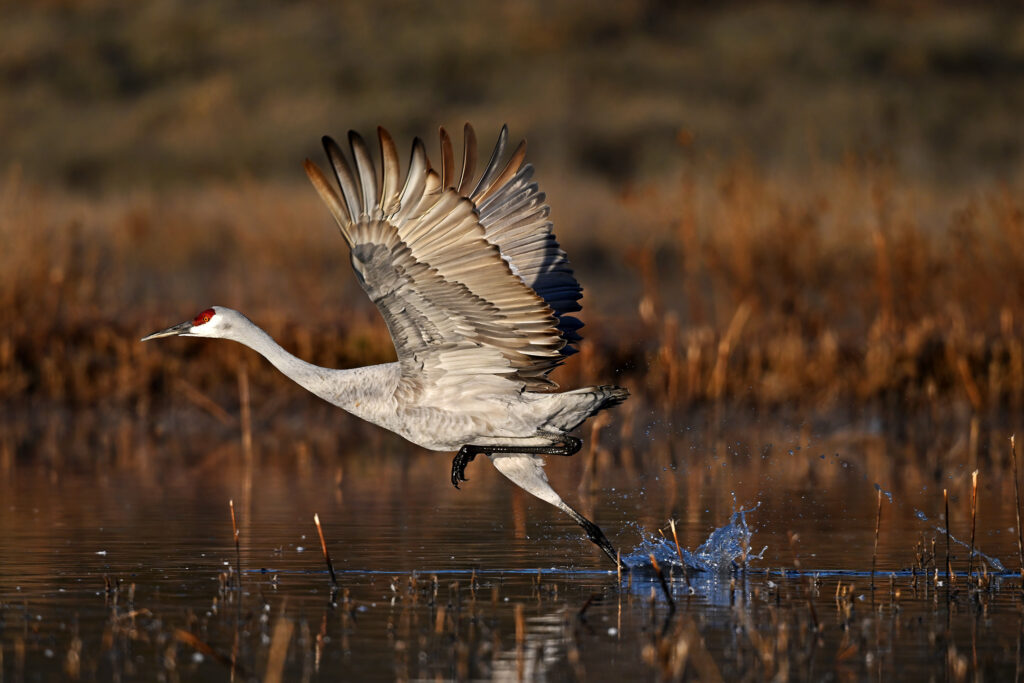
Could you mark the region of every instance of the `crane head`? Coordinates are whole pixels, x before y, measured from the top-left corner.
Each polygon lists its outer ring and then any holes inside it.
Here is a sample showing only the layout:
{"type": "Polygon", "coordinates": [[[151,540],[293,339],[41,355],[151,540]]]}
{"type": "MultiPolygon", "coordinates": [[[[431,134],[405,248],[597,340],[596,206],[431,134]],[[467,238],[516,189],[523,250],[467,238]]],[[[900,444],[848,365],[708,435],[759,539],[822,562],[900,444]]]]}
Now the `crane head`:
{"type": "Polygon", "coordinates": [[[172,336],[217,337],[225,336],[226,329],[231,326],[226,320],[229,309],[214,306],[201,312],[192,319],[154,333],[142,338],[141,341],[145,341],[158,338],[172,336]]]}

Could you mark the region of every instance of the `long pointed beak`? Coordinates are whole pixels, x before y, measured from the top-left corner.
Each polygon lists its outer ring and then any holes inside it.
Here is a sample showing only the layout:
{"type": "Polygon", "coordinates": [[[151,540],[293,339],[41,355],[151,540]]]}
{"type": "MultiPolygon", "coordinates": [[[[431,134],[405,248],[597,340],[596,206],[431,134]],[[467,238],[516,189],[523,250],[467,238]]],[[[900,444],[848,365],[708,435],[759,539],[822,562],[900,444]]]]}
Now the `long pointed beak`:
{"type": "Polygon", "coordinates": [[[157,332],[156,332],[144,337],[139,341],[146,341],[158,338],[164,337],[181,335],[187,333],[193,326],[191,321],[187,321],[157,332]]]}

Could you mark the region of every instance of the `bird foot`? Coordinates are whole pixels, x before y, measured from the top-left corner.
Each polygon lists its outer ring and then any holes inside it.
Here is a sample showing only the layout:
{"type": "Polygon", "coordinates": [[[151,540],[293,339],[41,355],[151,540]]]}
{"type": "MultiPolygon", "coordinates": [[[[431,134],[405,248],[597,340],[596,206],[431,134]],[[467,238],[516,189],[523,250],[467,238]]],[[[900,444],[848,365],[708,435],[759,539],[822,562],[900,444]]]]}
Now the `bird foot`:
{"type": "Polygon", "coordinates": [[[469,481],[465,476],[465,469],[469,462],[473,460],[478,453],[483,452],[473,446],[463,445],[453,459],[451,473],[451,481],[456,489],[460,489],[459,481],[469,481]]]}

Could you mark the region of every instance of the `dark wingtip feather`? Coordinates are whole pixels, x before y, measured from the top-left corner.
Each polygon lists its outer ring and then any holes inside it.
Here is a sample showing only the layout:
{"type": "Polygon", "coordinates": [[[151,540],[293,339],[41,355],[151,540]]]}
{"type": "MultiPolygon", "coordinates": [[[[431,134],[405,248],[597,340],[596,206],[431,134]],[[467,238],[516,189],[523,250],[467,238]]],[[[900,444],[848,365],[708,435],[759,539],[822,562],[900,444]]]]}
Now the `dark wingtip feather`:
{"type": "Polygon", "coordinates": [[[348,141],[350,145],[360,144],[365,146],[365,142],[362,136],[355,130],[348,130],[348,141]]]}
{"type": "Polygon", "coordinates": [[[451,139],[443,125],[439,130],[440,143],[442,160],[441,165],[441,185],[443,189],[454,187],[454,177],[455,167],[454,154],[451,139]]]}

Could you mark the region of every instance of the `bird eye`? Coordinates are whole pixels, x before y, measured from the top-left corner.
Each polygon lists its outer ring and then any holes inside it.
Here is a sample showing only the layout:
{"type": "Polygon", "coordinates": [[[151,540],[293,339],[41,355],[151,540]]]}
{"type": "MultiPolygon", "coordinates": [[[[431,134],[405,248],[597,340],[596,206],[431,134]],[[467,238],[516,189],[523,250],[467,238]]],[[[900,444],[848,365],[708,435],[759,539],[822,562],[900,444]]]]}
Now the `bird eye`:
{"type": "Polygon", "coordinates": [[[215,312],[211,309],[207,309],[196,316],[192,324],[196,326],[204,324],[211,320],[215,312]]]}

